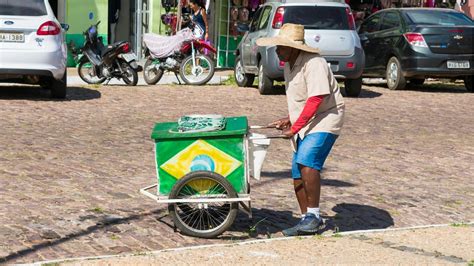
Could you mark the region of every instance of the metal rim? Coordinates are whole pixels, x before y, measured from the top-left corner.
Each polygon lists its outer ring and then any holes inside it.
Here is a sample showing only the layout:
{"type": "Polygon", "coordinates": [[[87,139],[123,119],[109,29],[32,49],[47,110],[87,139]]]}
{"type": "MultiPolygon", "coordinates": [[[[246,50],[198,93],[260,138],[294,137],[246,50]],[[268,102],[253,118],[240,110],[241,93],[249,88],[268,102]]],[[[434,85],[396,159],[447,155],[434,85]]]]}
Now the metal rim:
{"type": "Polygon", "coordinates": [[[89,82],[92,83],[99,83],[102,79],[103,78],[99,78],[95,70],[95,67],[93,67],[92,63],[83,63],[79,69],[80,75],[81,76],[89,82]]]}
{"type": "Polygon", "coordinates": [[[398,66],[395,62],[391,62],[389,65],[388,72],[387,82],[388,82],[390,86],[391,86],[395,85],[398,79],[398,66]]]}
{"type": "Polygon", "coordinates": [[[258,82],[259,88],[263,87],[263,66],[262,64],[259,68],[258,78],[258,82]]]}
{"type": "Polygon", "coordinates": [[[207,79],[212,73],[212,62],[205,57],[203,56],[198,55],[197,57],[196,55],[196,65],[194,68],[192,57],[189,57],[183,64],[182,71],[183,71],[182,75],[189,81],[192,83],[200,83],[207,79]]]}
{"type": "Polygon", "coordinates": [[[134,70],[132,68],[128,63],[124,62],[122,64],[122,69],[126,70],[125,71],[125,73],[123,73],[122,77],[127,84],[132,84],[133,82],[133,74],[134,70]]]}
{"type": "MultiPolygon", "coordinates": [[[[183,225],[190,230],[201,233],[209,233],[218,230],[225,225],[230,218],[231,203],[217,202],[211,203],[176,203],[175,208],[176,216],[183,225]]],[[[200,198],[204,199],[209,198],[229,198],[229,193],[224,186],[214,179],[207,177],[201,177],[198,179],[194,179],[182,185],[178,193],[177,198],[200,198]]]]}
{"type": "Polygon", "coordinates": [[[147,76],[148,79],[150,80],[154,80],[158,75],[158,70],[156,68],[156,64],[154,60],[152,62],[146,66],[144,71],[147,76]]]}
{"type": "Polygon", "coordinates": [[[243,83],[243,82],[245,78],[245,73],[243,72],[243,68],[241,62],[241,60],[238,60],[236,66],[235,75],[236,79],[239,83],[243,83]]]}

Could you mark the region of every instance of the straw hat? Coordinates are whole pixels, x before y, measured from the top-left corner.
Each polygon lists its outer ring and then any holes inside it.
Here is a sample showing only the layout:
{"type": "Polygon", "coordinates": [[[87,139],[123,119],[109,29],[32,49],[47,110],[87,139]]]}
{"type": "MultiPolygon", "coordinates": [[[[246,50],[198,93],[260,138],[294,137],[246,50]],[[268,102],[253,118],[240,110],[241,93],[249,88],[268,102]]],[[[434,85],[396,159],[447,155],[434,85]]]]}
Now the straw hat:
{"type": "Polygon", "coordinates": [[[311,47],[305,44],[304,39],[304,26],[302,25],[287,23],[282,26],[278,35],[278,36],[266,38],[261,38],[256,41],[258,46],[285,46],[290,47],[301,50],[311,53],[320,53],[320,49],[311,47]]]}

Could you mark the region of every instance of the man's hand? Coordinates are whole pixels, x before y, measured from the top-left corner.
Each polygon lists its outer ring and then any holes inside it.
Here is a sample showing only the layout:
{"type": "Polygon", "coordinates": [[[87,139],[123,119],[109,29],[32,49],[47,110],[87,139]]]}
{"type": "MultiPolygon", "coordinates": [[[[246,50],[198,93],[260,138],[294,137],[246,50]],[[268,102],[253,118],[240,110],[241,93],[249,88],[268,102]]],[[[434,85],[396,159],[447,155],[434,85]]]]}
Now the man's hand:
{"type": "Polygon", "coordinates": [[[282,132],[283,135],[287,138],[291,138],[295,135],[292,131],[290,126],[289,128],[284,129],[282,132]]]}
{"type": "Polygon", "coordinates": [[[274,121],[267,126],[272,126],[276,127],[276,128],[281,130],[288,129],[291,127],[291,123],[289,118],[287,117],[274,121]]]}

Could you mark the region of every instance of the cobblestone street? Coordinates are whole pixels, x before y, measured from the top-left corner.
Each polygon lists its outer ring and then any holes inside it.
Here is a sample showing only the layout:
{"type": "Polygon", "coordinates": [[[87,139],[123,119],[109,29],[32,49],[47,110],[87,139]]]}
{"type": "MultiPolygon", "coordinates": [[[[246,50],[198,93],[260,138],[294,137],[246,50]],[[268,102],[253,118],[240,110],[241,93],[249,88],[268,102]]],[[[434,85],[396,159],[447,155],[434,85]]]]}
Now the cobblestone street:
{"type": "MultiPolygon", "coordinates": [[[[251,124],[265,124],[287,114],[285,94],[261,96],[256,89],[231,86],[190,87],[169,85],[150,87],[102,86],[69,88],[67,101],[50,101],[48,93],[37,88],[0,86],[0,198],[0,263],[29,262],[59,258],[139,252],[212,243],[227,243],[249,238],[248,228],[258,222],[259,238],[282,236],[281,230],[295,223],[299,213],[291,185],[290,170],[291,150],[288,140],[274,140],[270,148],[260,181],[251,181],[254,219],[250,220],[241,212],[232,229],[216,240],[190,238],[174,232],[166,208],[141,195],[139,189],[156,182],[153,144],[150,135],[155,122],[176,121],[181,115],[195,113],[217,113],[229,116],[248,116],[251,124]]],[[[383,84],[365,85],[360,98],[346,98],[346,121],[343,131],[326,163],[323,178],[321,210],[327,220],[327,231],[343,231],[474,221],[474,94],[465,91],[462,83],[431,82],[422,87],[414,87],[401,91],[389,91],[383,84]]]]}

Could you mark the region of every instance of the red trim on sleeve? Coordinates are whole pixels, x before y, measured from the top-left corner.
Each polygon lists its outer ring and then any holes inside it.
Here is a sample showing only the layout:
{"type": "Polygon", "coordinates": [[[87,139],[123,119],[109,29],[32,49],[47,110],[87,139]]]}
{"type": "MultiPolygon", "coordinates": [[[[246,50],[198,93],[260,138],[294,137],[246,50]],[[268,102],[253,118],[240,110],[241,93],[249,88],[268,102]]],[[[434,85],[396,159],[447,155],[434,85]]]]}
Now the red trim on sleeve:
{"type": "Polygon", "coordinates": [[[299,117],[293,125],[292,124],[291,131],[295,134],[297,134],[309,121],[316,113],[317,110],[324,98],[324,96],[315,96],[308,98],[308,99],[299,117]]]}

